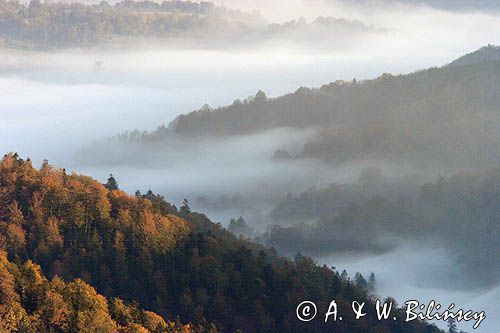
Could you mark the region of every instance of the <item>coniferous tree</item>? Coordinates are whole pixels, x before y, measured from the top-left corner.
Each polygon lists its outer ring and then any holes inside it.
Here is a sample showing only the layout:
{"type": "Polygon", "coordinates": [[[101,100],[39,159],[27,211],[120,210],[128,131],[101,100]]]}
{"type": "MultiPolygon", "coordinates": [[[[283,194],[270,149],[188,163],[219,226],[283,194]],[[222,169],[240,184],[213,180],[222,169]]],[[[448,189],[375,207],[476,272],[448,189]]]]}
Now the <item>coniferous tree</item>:
{"type": "Polygon", "coordinates": [[[369,277],[368,282],[368,292],[370,293],[374,293],[375,291],[376,285],[376,281],[375,274],[372,272],[369,277]]]}
{"type": "Polygon", "coordinates": [[[105,186],[108,190],[112,191],[114,190],[118,190],[118,184],[116,180],[113,176],[114,175],[110,174],[108,179],[106,183],[105,182],[105,186]]]}
{"type": "Polygon", "coordinates": [[[456,322],[456,320],[455,319],[450,317],[447,322],[448,329],[448,333],[458,333],[456,322]]]}
{"type": "Polygon", "coordinates": [[[355,275],[354,281],[357,287],[365,291],[368,291],[368,283],[361,273],[357,272],[355,275]]]}
{"type": "Polygon", "coordinates": [[[185,198],[184,200],[183,198],[182,204],[180,208],[180,213],[185,214],[187,214],[191,212],[191,207],[190,209],[189,203],[187,198],[185,198]]]}

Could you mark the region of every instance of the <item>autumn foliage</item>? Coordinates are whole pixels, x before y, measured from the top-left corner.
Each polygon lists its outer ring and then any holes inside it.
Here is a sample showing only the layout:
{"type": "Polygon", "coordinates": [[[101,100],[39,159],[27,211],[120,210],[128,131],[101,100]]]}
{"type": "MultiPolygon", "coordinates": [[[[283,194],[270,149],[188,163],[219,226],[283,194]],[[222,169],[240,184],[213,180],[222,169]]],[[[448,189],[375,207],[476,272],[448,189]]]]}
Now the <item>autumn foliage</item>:
{"type": "Polygon", "coordinates": [[[319,308],[325,310],[332,298],[336,299],[341,310],[347,313],[352,300],[372,302],[366,291],[358,287],[349,279],[328,267],[317,265],[312,259],[298,255],[293,262],[279,257],[274,251],[243,239],[238,239],[218,224],[213,223],[204,215],[190,211],[187,201],[178,209],[153,192],[131,196],[118,189],[111,190],[91,178],[57,169],[44,162],[38,170],[15,154],[6,154],[0,163],[0,313],[0,332],[218,332],[319,332],[437,332],[436,328],[421,322],[377,321],[373,312],[364,321],[357,321],[347,314],[340,324],[325,323],[321,317],[305,325],[296,318],[295,307],[306,298],[316,300],[319,308]]]}
{"type": "Polygon", "coordinates": [[[167,322],[160,316],[152,312],[141,310],[136,305],[127,305],[121,300],[117,298],[108,299],[97,293],[95,289],[80,279],[67,283],[57,276],[49,281],[43,274],[39,266],[28,260],[24,264],[20,265],[9,261],[5,252],[0,252],[0,332],[98,332],[102,333],[121,332],[125,333],[140,332],[194,332],[192,325],[183,325],[177,322],[167,322]]]}

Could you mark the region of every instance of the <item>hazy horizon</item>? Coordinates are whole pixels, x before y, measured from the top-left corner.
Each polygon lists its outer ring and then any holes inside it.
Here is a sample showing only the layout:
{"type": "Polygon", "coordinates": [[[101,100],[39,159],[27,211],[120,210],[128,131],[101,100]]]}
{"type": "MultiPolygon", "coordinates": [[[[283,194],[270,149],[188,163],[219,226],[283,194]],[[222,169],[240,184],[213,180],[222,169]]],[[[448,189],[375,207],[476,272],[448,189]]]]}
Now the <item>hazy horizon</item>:
{"type": "MultiPolygon", "coordinates": [[[[189,113],[207,104],[212,108],[231,105],[236,99],[243,100],[262,89],[269,99],[291,93],[302,87],[317,88],[336,80],[359,81],[377,78],[385,73],[402,74],[443,66],[464,55],[487,45],[500,45],[500,7],[490,0],[480,4],[467,0],[450,6],[441,1],[434,5],[427,1],[354,1],[301,0],[268,2],[264,0],[240,1],[219,0],[214,3],[247,12],[258,11],[268,24],[282,24],[280,32],[268,38],[253,34],[246,40],[218,40],[204,37],[203,42],[138,38],[134,42],[102,44],[86,48],[55,48],[51,50],[23,50],[0,47],[0,151],[16,152],[23,158],[29,157],[37,167],[46,159],[54,166],[89,175],[104,183],[111,172],[126,192],[153,190],[179,206],[183,198],[188,198],[194,210],[205,213],[213,220],[227,226],[230,218],[244,217],[261,237],[274,222],[269,213],[290,193],[296,195],[311,188],[326,188],[332,184],[355,184],[364,169],[376,167],[404,193],[406,184],[414,188],[460,171],[480,172],[484,169],[446,168],[434,163],[424,166],[408,161],[377,159],[367,156],[336,165],[310,158],[277,161],[272,157],[277,149],[285,148],[295,157],[301,152],[305,143],[321,135],[316,127],[299,128],[275,127],[257,132],[198,141],[179,138],[149,146],[105,145],[105,140],[127,131],[135,130],[152,132],[161,125],[167,126],[180,115],[189,113]],[[365,28],[353,35],[294,25],[288,31],[285,22],[298,22],[302,16],[309,24],[321,16],[361,23],[365,28]],[[93,144],[110,151],[101,161],[93,144]],[[127,158],[131,155],[135,158],[132,164],[127,158]]],[[[433,242],[407,244],[394,241],[395,249],[381,253],[332,253],[316,258],[319,262],[365,274],[375,272],[379,282],[377,293],[383,296],[394,296],[399,301],[415,297],[436,298],[446,303],[453,301],[460,307],[489,310],[489,316],[478,332],[493,332],[500,323],[494,312],[499,310],[499,284],[479,290],[469,285],[459,290],[446,285],[446,281],[461,273],[460,260],[452,257],[445,246],[421,249],[433,242]],[[434,257],[431,263],[421,257],[434,257]],[[436,272],[434,278],[426,274],[436,272]]],[[[470,325],[459,328],[470,330],[470,325]]]]}

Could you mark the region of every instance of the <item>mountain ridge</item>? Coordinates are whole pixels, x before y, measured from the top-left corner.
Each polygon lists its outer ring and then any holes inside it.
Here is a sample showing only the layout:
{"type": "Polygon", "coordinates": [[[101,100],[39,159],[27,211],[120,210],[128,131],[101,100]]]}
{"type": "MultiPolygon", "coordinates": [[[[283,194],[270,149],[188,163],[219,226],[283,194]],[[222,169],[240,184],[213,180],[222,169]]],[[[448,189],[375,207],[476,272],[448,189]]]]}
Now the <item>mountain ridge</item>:
{"type": "Polygon", "coordinates": [[[136,131],[119,134],[114,140],[89,146],[87,151],[96,152],[95,157],[90,163],[99,163],[100,156],[110,159],[116,158],[99,152],[102,144],[109,152],[115,143],[124,148],[120,158],[127,162],[126,146],[156,149],[156,143],[187,139],[201,142],[203,138],[219,138],[257,133],[285,126],[299,131],[311,128],[318,134],[295,149],[295,158],[312,158],[334,163],[340,163],[363,158],[432,163],[450,167],[469,165],[492,166],[500,161],[500,138],[495,124],[499,123],[500,98],[497,92],[500,88],[500,61],[476,62],[470,64],[435,67],[406,74],[394,75],[386,73],[375,79],[369,80],[335,81],[317,88],[299,88],[295,92],[269,99],[263,91],[245,100],[236,100],[230,105],[213,109],[207,106],[187,114],[181,114],[166,127],[162,126],[150,133],[136,131]]]}
{"type": "Polygon", "coordinates": [[[456,59],[449,64],[449,66],[461,66],[477,64],[487,62],[500,61],[500,46],[496,46],[490,44],[470,53],[467,54],[456,59]]]}

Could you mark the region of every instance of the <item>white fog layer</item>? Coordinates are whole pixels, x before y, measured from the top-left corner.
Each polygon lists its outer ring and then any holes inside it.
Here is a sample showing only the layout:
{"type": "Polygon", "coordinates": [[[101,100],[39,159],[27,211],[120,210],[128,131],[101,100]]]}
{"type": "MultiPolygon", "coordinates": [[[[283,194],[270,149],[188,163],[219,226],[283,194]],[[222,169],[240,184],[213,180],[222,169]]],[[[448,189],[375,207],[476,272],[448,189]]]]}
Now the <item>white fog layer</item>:
{"type": "MultiPolygon", "coordinates": [[[[29,157],[38,167],[45,158],[53,165],[94,177],[104,183],[111,172],[121,188],[132,195],[137,189],[144,193],[150,189],[178,206],[187,197],[192,208],[227,227],[231,218],[243,216],[255,232],[253,236],[264,242],[270,226],[279,220],[272,217],[272,211],[291,194],[312,193],[333,184],[358,184],[363,171],[375,167],[387,180],[388,196],[404,193],[413,200],[421,185],[463,170],[456,166],[438,169],[433,162],[426,165],[393,159],[380,159],[364,156],[334,164],[309,157],[297,158],[303,151],[305,143],[321,137],[316,126],[267,128],[261,131],[222,137],[210,136],[201,140],[175,138],[155,143],[147,149],[140,145],[121,146],[110,143],[107,139],[135,130],[153,132],[161,125],[167,126],[181,114],[187,114],[207,104],[211,109],[232,104],[237,99],[244,100],[262,90],[269,99],[297,91],[301,87],[318,88],[331,82],[374,79],[385,73],[404,74],[433,67],[444,66],[460,56],[490,44],[500,45],[500,15],[494,3],[477,8],[472,4],[452,6],[445,4],[429,5],[430,1],[367,1],[362,4],[351,1],[304,0],[282,1],[222,1],[218,4],[249,11],[258,10],[266,21],[282,23],[304,17],[310,23],[320,16],[357,20],[377,32],[361,33],[352,43],[349,37],[330,35],[318,39],[322,42],[305,44],[292,40],[285,34],[264,43],[257,39],[247,50],[244,43],[235,48],[179,45],[160,41],[129,46],[98,46],[81,49],[23,50],[0,48],[0,152],[16,152],[23,157],[29,157]],[[293,157],[288,161],[272,157],[282,148],[293,157]],[[108,149],[110,153],[100,157],[99,148],[108,149]],[[103,160],[90,163],[94,156],[103,160]]],[[[492,277],[481,287],[470,282],[474,275],[450,249],[422,238],[422,241],[404,242],[398,239],[380,253],[341,253],[322,248],[304,252],[321,262],[352,273],[375,274],[377,279],[376,293],[382,297],[392,296],[402,305],[405,300],[418,299],[422,304],[434,300],[446,306],[451,303],[465,310],[485,311],[487,318],[476,331],[470,323],[460,323],[459,328],[469,332],[495,333],[500,326],[500,277],[492,277]]],[[[282,220],[281,226],[307,225],[330,218],[329,211],[310,219],[282,220]]],[[[498,135],[498,125],[490,124],[490,130],[498,135]]],[[[491,258],[494,269],[500,265],[498,258],[491,258]]],[[[446,322],[435,322],[439,327],[446,328],[446,322]]],[[[373,233],[373,243],[379,242],[373,233]]]]}
{"type": "MultiPolygon", "coordinates": [[[[480,311],[485,311],[487,319],[482,323],[478,329],[473,329],[474,322],[462,322],[457,326],[461,329],[468,332],[495,332],[499,324],[497,315],[500,311],[500,286],[484,289],[471,289],[456,287],[460,282],[460,261],[453,257],[453,254],[431,242],[430,244],[420,243],[412,243],[401,245],[391,252],[381,255],[357,256],[337,254],[327,258],[321,258],[320,262],[335,266],[338,270],[346,269],[350,272],[360,272],[367,275],[374,272],[378,279],[377,294],[381,300],[387,297],[394,297],[400,306],[409,300],[417,300],[422,304],[428,304],[433,300],[445,307],[454,303],[457,309],[480,311]]],[[[440,321],[433,321],[440,327],[445,328],[446,324],[440,321]]]]}

